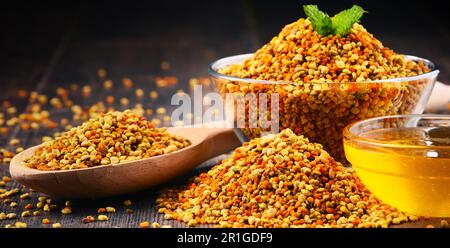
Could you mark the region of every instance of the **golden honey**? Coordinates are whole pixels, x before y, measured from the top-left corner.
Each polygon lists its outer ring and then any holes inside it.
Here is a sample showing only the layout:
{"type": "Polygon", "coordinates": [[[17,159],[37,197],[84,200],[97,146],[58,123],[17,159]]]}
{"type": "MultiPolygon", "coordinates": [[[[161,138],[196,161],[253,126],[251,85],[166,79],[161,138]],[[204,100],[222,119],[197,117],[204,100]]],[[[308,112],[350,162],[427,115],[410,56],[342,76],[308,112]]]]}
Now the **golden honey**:
{"type": "Polygon", "coordinates": [[[402,211],[423,216],[450,217],[450,127],[446,126],[428,127],[422,127],[378,128],[359,133],[355,139],[351,138],[347,135],[344,141],[345,154],[356,172],[363,182],[378,198],[402,211]]]}

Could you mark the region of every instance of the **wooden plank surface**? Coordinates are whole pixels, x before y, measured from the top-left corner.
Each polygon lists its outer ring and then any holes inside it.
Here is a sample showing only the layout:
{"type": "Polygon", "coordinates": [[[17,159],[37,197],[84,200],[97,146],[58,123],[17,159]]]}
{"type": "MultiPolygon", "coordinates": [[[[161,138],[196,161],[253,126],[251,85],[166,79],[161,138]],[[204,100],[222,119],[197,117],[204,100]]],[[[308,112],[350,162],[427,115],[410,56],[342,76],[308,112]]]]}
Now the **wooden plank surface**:
{"type": "MultiPolygon", "coordinates": [[[[153,109],[164,106],[171,110],[170,98],[177,89],[189,90],[188,82],[190,78],[206,76],[206,69],[209,63],[221,57],[254,51],[278,32],[282,26],[303,16],[298,0],[275,5],[272,1],[227,1],[210,3],[205,1],[155,3],[131,5],[111,3],[93,4],[74,4],[68,7],[30,6],[15,6],[11,9],[1,9],[0,23],[6,35],[0,42],[0,81],[2,88],[0,99],[11,101],[21,113],[29,107],[27,101],[17,97],[16,93],[18,89],[36,90],[51,97],[55,95],[56,87],[69,87],[72,83],[81,86],[89,84],[94,88],[89,98],[83,98],[79,93],[71,93],[71,98],[77,104],[86,107],[111,95],[115,96],[114,108],[125,108],[118,103],[119,97],[127,97],[133,106],[136,102],[153,109]],[[156,76],[176,76],[179,84],[172,88],[157,88],[155,82],[156,76]],[[116,85],[111,91],[105,91],[97,74],[98,68],[106,68],[108,78],[116,85]],[[134,80],[134,87],[130,89],[122,88],[121,81],[125,76],[134,80]],[[134,92],[138,87],[145,90],[145,99],[136,98],[134,92]],[[157,90],[161,96],[156,100],[149,99],[148,93],[152,90],[157,90]],[[162,60],[170,64],[170,70],[161,70],[162,60]],[[17,18],[23,18],[24,22],[13,22],[17,18]]],[[[408,18],[397,18],[398,5],[388,9],[372,3],[367,7],[370,11],[366,26],[390,47],[401,52],[425,57],[437,62],[441,70],[440,81],[450,82],[450,60],[448,51],[449,31],[441,20],[445,18],[440,11],[423,6],[407,7],[408,18]],[[434,12],[427,16],[427,23],[423,22],[423,12],[434,12]],[[383,19],[378,18],[383,9],[383,19]],[[430,29],[430,22],[435,26],[430,29]]],[[[48,218],[53,222],[60,222],[63,227],[137,227],[140,222],[145,220],[180,227],[185,225],[180,223],[166,220],[156,212],[154,202],[158,187],[134,194],[103,199],[74,201],[73,214],[64,216],[57,212],[46,213],[40,216],[21,219],[31,227],[44,227],[41,223],[42,218],[48,218]],[[116,207],[118,213],[109,215],[111,221],[82,224],[81,219],[88,215],[97,216],[96,209],[107,206],[116,207]],[[133,214],[126,213],[122,201],[131,199],[133,214]]],[[[0,135],[0,147],[15,149],[8,142],[15,137],[21,140],[20,146],[27,147],[40,143],[41,136],[50,135],[56,130],[42,129],[26,131],[11,127],[7,135],[0,135]]],[[[19,203],[19,208],[12,208],[0,202],[0,212],[15,212],[19,215],[25,204],[37,202],[38,193],[32,192],[32,199],[19,201],[17,196],[11,198],[19,203]]],[[[189,174],[178,179],[165,186],[182,185],[191,176],[215,164],[218,158],[201,165],[189,174]]],[[[50,115],[56,119],[71,117],[70,109],[50,109],[50,115]]],[[[431,219],[399,226],[424,227],[429,224],[439,226],[440,219],[431,219]]],[[[347,1],[332,6],[330,1],[325,1],[331,11],[350,6],[347,1]]],[[[8,165],[3,163],[0,167],[0,176],[8,175],[8,165]]],[[[6,188],[21,187],[16,182],[9,182],[6,188]]],[[[17,220],[0,221],[0,226],[17,221],[17,220]]],[[[57,205],[62,206],[65,199],[57,199],[57,205]]]]}

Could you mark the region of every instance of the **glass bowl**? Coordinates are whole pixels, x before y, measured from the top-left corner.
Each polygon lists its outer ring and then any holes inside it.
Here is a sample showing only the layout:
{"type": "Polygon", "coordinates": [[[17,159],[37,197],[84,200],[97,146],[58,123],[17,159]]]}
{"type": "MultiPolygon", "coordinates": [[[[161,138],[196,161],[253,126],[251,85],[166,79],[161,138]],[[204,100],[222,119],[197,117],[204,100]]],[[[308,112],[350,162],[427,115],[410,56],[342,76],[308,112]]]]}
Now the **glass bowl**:
{"type": "Polygon", "coordinates": [[[374,118],[354,123],[346,127],[343,132],[345,153],[348,160],[357,174],[370,191],[384,202],[393,206],[402,211],[422,216],[445,217],[450,217],[450,115],[398,115],[374,118]]]}
{"type": "MultiPolygon", "coordinates": [[[[267,95],[268,101],[266,106],[270,106],[270,95],[278,93],[278,108],[277,113],[271,113],[271,109],[267,108],[267,115],[278,121],[279,130],[290,128],[296,133],[304,135],[314,142],[320,143],[339,161],[345,161],[342,143],[342,131],[345,126],[356,121],[379,116],[403,114],[418,114],[422,113],[430,95],[439,72],[433,63],[427,60],[412,56],[407,56],[408,60],[422,61],[431,71],[417,76],[377,81],[341,83],[300,83],[268,81],[234,77],[219,73],[220,69],[233,64],[242,63],[254,54],[244,54],[217,60],[210,65],[209,73],[218,91],[225,97],[227,93],[242,95],[253,93],[257,96],[263,93],[267,95]]],[[[240,125],[242,132],[249,138],[259,137],[264,131],[268,131],[267,126],[260,126],[258,120],[254,126],[249,118],[249,102],[245,101],[245,111],[235,111],[233,116],[235,120],[239,118],[245,119],[245,126],[240,125]]]]}

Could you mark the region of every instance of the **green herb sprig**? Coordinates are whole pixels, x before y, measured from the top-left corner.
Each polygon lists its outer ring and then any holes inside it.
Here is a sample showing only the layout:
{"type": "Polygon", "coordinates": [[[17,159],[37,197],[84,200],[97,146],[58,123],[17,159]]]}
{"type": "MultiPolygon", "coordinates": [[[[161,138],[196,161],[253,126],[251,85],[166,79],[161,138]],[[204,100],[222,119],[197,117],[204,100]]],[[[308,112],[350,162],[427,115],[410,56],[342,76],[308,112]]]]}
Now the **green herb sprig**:
{"type": "Polygon", "coordinates": [[[324,36],[331,35],[329,34],[336,35],[345,36],[350,33],[353,24],[359,22],[364,13],[368,13],[361,6],[355,5],[351,8],[340,12],[332,17],[331,17],[326,13],[318,9],[317,5],[304,5],[303,7],[305,13],[309,18],[315,31],[324,36]]]}

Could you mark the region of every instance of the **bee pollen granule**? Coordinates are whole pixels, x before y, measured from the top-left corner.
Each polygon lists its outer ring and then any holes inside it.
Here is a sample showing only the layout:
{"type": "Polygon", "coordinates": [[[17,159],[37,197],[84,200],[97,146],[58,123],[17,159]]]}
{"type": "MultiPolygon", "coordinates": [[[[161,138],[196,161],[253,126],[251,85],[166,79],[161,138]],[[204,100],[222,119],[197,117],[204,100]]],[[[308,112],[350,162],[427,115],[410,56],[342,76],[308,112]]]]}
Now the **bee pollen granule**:
{"type": "Polygon", "coordinates": [[[183,138],[171,134],[164,128],[155,128],[151,122],[142,117],[128,110],[124,112],[110,112],[91,119],[79,126],[71,129],[60,136],[46,142],[37,150],[33,156],[25,161],[28,167],[40,170],[60,170],[77,169],[103,165],[114,164],[166,154],[183,148],[190,145],[189,141],[183,138]]]}
{"type": "Polygon", "coordinates": [[[193,178],[192,182],[182,189],[168,189],[162,192],[156,201],[160,213],[164,213],[166,218],[180,221],[191,224],[215,224],[221,227],[386,227],[390,224],[396,224],[410,220],[408,216],[377,200],[364,186],[354,172],[337,162],[318,143],[310,143],[308,139],[293,133],[289,128],[276,135],[270,135],[254,139],[235,150],[230,158],[224,160],[209,171],[193,178]]]}

